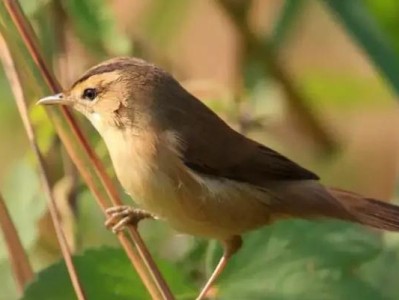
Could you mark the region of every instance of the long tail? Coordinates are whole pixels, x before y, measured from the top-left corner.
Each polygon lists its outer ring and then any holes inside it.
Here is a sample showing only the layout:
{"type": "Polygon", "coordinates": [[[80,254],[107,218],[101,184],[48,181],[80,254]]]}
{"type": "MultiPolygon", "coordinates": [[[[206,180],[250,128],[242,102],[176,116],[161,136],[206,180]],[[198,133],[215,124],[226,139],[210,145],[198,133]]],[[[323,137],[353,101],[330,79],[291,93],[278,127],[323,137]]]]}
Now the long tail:
{"type": "Polygon", "coordinates": [[[333,212],[330,216],[346,220],[389,231],[399,231],[399,206],[397,206],[374,199],[366,198],[360,195],[342,190],[333,188],[328,188],[328,191],[338,203],[341,206],[349,213],[347,214],[339,214],[335,216],[333,212]]]}

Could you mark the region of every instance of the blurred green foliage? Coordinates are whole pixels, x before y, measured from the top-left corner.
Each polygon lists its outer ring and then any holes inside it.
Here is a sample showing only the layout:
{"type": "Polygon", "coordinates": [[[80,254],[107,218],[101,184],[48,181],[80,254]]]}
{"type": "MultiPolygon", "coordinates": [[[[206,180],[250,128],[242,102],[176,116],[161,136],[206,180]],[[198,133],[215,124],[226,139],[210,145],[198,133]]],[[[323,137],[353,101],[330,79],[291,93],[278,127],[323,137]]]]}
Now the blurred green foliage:
{"type": "Polygon", "coordinates": [[[69,19],[73,20],[72,25],[79,39],[88,47],[90,47],[90,51],[97,54],[102,55],[108,51],[114,55],[127,55],[130,51],[131,45],[128,38],[122,34],[116,29],[115,18],[110,12],[111,12],[108,2],[103,0],[91,0],[85,1],[74,0],[70,1],[61,1],[66,14],[69,19]]]}
{"type": "MultiPolygon", "coordinates": [[[[246,235],[243,249],[233,259],[214,290],[218,299],[316,299],[363,299],[368,300],[399,299],[399,288],[395,280],[399,277],[399,239],[397,235],[374,233],[355,225],[330,221],[310,222],[294,220],[282,222],[246,235]]],[[[154,0],[146,6],[137,23],[150,47],[130,31],[123,29],[113,8],[119,4],[101,0],[42,1],[24,0],[22,4],[38,36],[47,60],[56,67],[58,56],[63,50],[59,29],[65,28],[72,37],[66,41],[79,49],[72,53],[73,70],[111,56],[141,54],[145,57],[163,58],[167,48],[174,45],[190,20],[199,8],[191,9],[199,1],[165,0],[154,0]]],[[[335,20],[340,22],[341,28],[362,51],[370,64],[376,68],[381,76],[374,78],[357,76],[350,73],[316,69],[305,69],[297,84],[310,96],[307,104],[319,111],[352,111],[369,106],[376,108],[393,107],[391,85],[396,94],[399,90],[399,53],[398,22],[399,3],[393,0],[373,1],[347,1],[319,0],[318,4],[335,20]]],[[[22,299],[73,299],[73,292],[63,263],[53,261],[60,258],[55,248],[51,227],[43,225],[46,209],[28,147],[5,77],[0,75],[0,92],[3,100],[0,104],[0,138],[4,142],[0,148],[0,187],[24,245],[38,273],[36,280],[28,287],[22,299]]],[[[116,239],[103,226],[103,218],[90,194],[79,180],[71,204],[77,229],[73,236],[76,242],[75,261],[89,299],[148,299],[147,294],[123,252],[109,247],[117,247],[116,239]]],[[[141,228],[142,233],[178,299],[192,299],[221,254],[220,248],[211,243],[186,237],[180,238],[162,223],[145,222],[141,228]]],[[[245,108],[255,116],[277,116],[281,111],[279,92],[275,90],[276,80],[260,70],[258,62],[250,56],[236,69],[243,74],[245,108]]],[[[317,5],[315,0],[285,0],[271,29],[270,41],[276,51],[283,51],[285,46],[301,32],[300,22],[310,5],[317,5]]],[[[67,169],[60,153],[60,146],[43,110],[32,107],[31,116],[37,130],[41,147],[46,156],[53,181],[57,182],[67,169]]],[[[325,176],[331,177],[328,167],[336,158],[329,157],[320,162],[308,157],[314,152],[307,153],[305,143],[293,145],[288,134],[286,149],[282,141],[270,133],[266,123],[266,130],[255,136],[292,154],[294,158],[307,160],[325,176]]],[[[13,53],[23,75],[24,86],[28,101],[32,103],[45,92],[40,77],[26,51],[13,53]]],[[[17,299],[4,245],[0,243],[0,300],[17,299]]],[[[82,122],[85,131],[112,173],[112,169],[103,144],[94,130],[82,122]]],[[[241,115],[231,113],[234,103],[212,97],[211,106],[219,113],[234,119],[241,115]]],[[[175,56],[167,59],[172,64],[180,58],[179,48],[175,46],[175,56]]],[[[0,25],[3,29],[11,24],[11,19],[0,19],[0,25]]],[[[220,7],[215,7],[216,15],[221,13],[220,7]]],[[[269,36],[264,34],[263,38],[269,42],[269,36]]],[[[203,22],[207,22],[207,16],[203,15],[203,22]]],[[[15,44],[22,42],[14,37],[15,44]]]]}
{"type": "Polygon", "coordinates": [[[345,1],[325,0],[328,6],[338,17],[345,27],[348,33],[352,35],[355,41],[359,43],[363,50],[368,54],[370,59],[387,80],[393,87],[396,93],[399,93],[399,63],[398,54],[392,46],[392,41],[388,39],[385,33],[380,30],[374,18],[369,13],[362,0],[345,1]]]}
{"type": "Polygon", "coordinates": [[[399,38],[397,33],[397,29],[399,25],[398,15],[399,13],[399,8],[395,0],[384,0],[380,1],[366,0],[365,2],[370,11],[377,20],[382,30],[388,35],[391,42],[395,47],[396,53],[399,53],[399,38]]]}

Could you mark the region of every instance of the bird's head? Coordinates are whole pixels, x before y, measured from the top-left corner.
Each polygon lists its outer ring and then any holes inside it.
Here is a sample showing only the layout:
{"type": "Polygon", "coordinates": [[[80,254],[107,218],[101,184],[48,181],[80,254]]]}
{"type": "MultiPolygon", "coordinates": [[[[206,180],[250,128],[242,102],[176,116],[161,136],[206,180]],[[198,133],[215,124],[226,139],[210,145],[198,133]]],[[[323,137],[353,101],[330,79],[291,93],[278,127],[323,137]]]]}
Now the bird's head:
{"type": "Polygon", "coordinates": [[[70,106],[85,115],[97,129],[101,133],[105,128],[116,127],[121,129],[130,127],[143,128],[148,128],[157,117],[163,104],[155,103],[158,99],[167,97],[170,87],[179,85],[170,75],[159,68],[142,60],[134,58],[115,58],[104,62],[90,69],[85,73],[67,90],[61,93],[43,98],[38,101],[38,104],[47,105],[51,105],[56,104],[70,106]],[[156,95],[164,95],[162,98],[156,95]]]}

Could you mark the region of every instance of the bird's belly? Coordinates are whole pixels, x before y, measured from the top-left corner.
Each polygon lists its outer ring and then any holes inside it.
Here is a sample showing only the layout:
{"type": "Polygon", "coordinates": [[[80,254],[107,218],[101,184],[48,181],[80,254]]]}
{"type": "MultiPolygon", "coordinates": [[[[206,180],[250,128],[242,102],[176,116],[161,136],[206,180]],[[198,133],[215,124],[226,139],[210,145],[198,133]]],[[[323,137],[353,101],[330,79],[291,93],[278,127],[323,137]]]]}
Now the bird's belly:
{"type": "Polygon", "coordinates": [[[167,217],[166,220],[173,228],[180,232],[204,237],[222,240],[226,239],[234,235],[240,235],[250,230],[255,229],[267,223],[269,218],[267,212],[263,211],[260,215],[260,210],[254,210],[249,207],[243,208],[243,206],[234,208],[230,207],[228,208],[221,205],[208,205],[207,207],[201,210],[201,214],[191,211],[182,211],[178,214],[175,213],[167,217]],[[202,218],[198,218],[200,214],[202,218]]]}
{"type": "Polygon", "coordinates": [[[134,188],[129,189],[138,205],[169,223],[171,227],[181,232],[210,238],[223,239],[257,228],[269,222],[269,213],[267,204],[266,194],[259,191],[255,191],[253,187],[227,180],[208,179],[204,182],[196,183],[185,181],[176,182],[167,177],[159,179],[153,184],[151,188],[146,189],[146,193],[136,196],[134,188]]]}

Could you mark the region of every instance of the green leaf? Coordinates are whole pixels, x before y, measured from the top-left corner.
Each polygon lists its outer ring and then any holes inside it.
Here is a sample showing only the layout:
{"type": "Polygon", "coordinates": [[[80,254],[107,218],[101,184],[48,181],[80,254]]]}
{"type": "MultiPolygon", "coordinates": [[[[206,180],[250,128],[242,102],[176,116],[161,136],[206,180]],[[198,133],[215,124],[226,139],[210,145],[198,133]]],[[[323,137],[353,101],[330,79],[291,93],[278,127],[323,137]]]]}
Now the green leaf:
{"type": "MultiPolygon", "coordinates": [[[[78,272],[79,278],[82,284],[88,299],[104,300],[115,299],[121,300],[126,299],[151,299],[146,290],[125,254],[121,249],[109,248],[104,248],[86,251],[81,255],[75,256],[73,259],[78,272]]],[[[63,260],[53,265],[39,273],[35,281],[28,286],[22,299],[25,300],[64,300],[76,299],[70,280],[63,260]]],[[[158,263],[162,272],[171,286],[177,297],[180,296],[191,295],[191,299],[195,294],[194,291],[190,285],[185,281],[179,270],[169,263],[163,261],[158,263]]]]}
{"type": "Polygon", "coordinates": [[[361,47],[368,56],[370,60],[391,85],[396,93],[399,94],[399,59],[393,48],[389,39],[380,29],[378,25],[367,9],[362,1],[358,0],[345,1],[327,0],[323,0],[326,4],[334,13],[347,31],[361,47]]]}
{"type": "Polygon", "coordinates": [[[369,283],[355,271],[362,265],[375,259],[382,250],[382,244],[379,236],[357,226],[340,222],[327,221],[318,223],[296,220],[277,223],[264,229],[252,233],[245,237],[243,248],[232,259],[218,284],[217,293],[221,299],[330,299],[338,300],[345,299],[385,299],[382,290],[369,283]]]}

